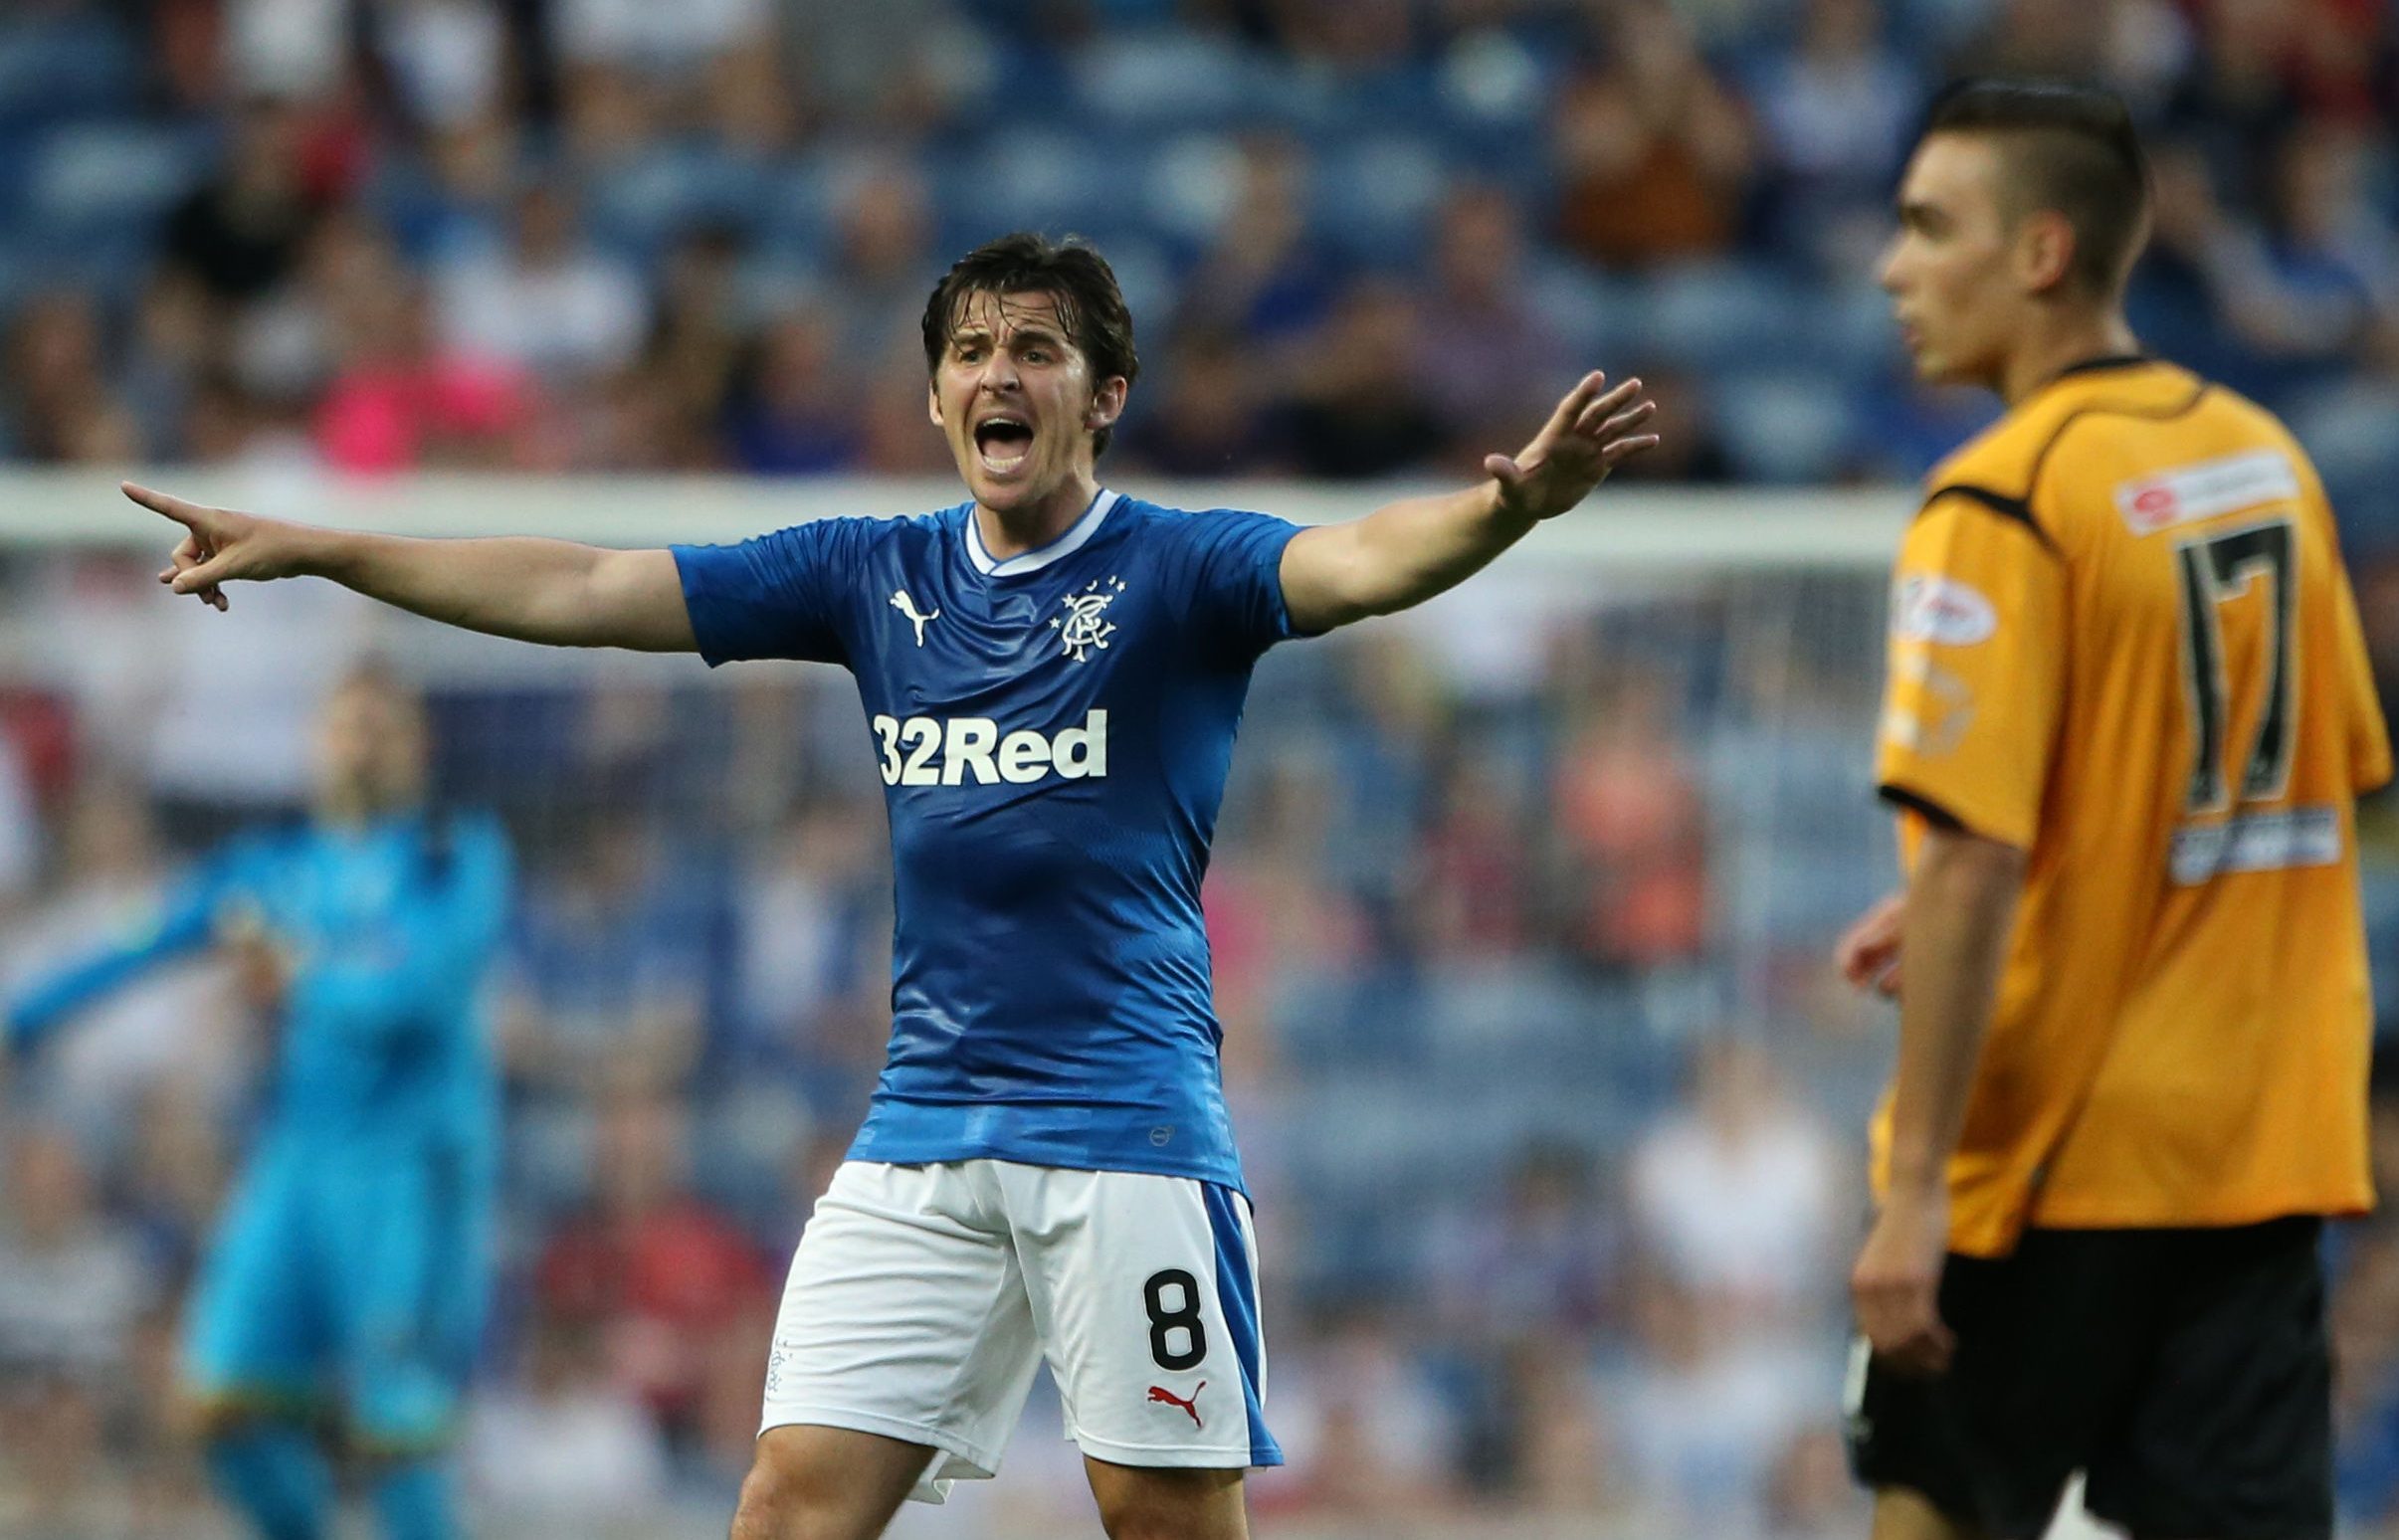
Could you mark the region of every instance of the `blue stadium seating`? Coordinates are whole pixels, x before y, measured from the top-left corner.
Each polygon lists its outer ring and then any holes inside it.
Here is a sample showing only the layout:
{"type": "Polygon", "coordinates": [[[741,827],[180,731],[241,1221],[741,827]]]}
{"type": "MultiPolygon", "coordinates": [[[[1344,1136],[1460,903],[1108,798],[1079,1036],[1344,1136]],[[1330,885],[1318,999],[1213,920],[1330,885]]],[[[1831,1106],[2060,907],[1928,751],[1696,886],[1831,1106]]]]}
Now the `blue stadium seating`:
{"type": "Polygon", "coordinates": [[[757,227],[777,188],[773,169],[763,163],[694,144],[660,145],[593,179],[587,194],[590,229],[595,239],[634,260],[653,261],[680,235],[705,223],[746,231],[757,227]]]}
{"type": "Polygon", "coordinates": [[[154,237],[156,224],[195,186],[207,168],[207,136],[188,130],[121,120],[66,124],[51,129],[34,144],[23,191],[25,214],[47,240],[68,251],[123,235],[145,242],[154,237]]]}
{"type": "Polygon", "coordinates": [[[1248,120],[1248,109],[1260,91],[1260,63],[1230,42],[1182,32],[1134,32],[1097,42],[1073,67],[1075,115],[1087,124],[1113,132],[1223,127],[1248,120]]]}
{"type": "Polygon", "coordinates": [[[1376,132],[1324,146],[1309,184],[1313,229],[1333,251],[1360,266],[1393,270],[1417,264],[1428,242],[1430,219],[1448,186],[1449,170],[1434,145],[1421,135],[1376,132]]]}
{"type": "Polygon", "coordinates": [[[1837,475],[1853,438],[1853,415],[1844,382],[1836,375],[1775,371],[1771,372],[1726,372],[1712,382],[1711,397],[1722,441],[1737,474],[1747,481],[1794,485],[1822,481],[1837,475]]]}
{"type": "Polygon", "coordinates": [[[94,115],[128,114],[140,108],[141,68],[135,42],[117,22],[98,14],[15,20],[0,26],[0,126],[23,128],[94,115]]]}

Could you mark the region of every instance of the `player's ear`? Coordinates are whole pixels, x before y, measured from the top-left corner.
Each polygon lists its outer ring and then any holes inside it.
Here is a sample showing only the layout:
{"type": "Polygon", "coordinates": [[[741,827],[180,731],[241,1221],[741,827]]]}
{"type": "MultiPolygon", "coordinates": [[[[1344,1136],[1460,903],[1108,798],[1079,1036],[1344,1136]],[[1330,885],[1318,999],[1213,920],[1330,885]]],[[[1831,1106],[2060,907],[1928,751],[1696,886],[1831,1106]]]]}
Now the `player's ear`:
{"type": "Polygon", "coordinates": [[[1112,427],[1122,413],[1129,390],[1129,383],[1123,376],[1112,376],[1100,384],[1085,415],[1085,425],[1091,432],[1112,427]]]}
{"type": "Polygon", "coordinates": [[[2068,281],[2076,249],[2076,233],[2071,223],[2058,212],[2042,210],[2027,216],[2019,229],[2017,244],[2017,267],[2028,293],[2050,294],[2068,281]]]}
{"type": "Polygon", "coordinates": [[[945,426],[938,389],[935,382],[928,381],[927,393],[928,415],[930,422],[937,427],[945,426]]]}

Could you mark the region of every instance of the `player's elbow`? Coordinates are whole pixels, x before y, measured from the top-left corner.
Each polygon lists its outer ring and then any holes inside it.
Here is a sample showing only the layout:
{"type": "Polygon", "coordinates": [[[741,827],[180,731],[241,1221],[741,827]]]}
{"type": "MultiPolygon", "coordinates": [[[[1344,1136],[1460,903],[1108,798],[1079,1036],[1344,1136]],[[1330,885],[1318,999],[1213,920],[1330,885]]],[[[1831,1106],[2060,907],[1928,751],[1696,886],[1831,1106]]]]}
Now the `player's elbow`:
{"type": "Polygon", "coordinates": [[[1372,591],[1335,591],[1318,594],[1306,602],[1292,605],[1292,623],[1295,633],[1312,636],[1404,608],[1401,602],[1372,591]]]}

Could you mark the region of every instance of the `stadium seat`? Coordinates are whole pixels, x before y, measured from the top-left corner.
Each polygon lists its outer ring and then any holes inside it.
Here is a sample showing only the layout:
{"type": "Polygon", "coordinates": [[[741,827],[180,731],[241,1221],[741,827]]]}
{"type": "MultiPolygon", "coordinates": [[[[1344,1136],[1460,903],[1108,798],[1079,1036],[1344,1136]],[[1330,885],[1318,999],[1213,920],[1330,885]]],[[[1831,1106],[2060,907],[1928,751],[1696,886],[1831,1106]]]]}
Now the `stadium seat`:
{"type": "Polygon", "coordinates": [[[124,29],[111,20],[90,14],[46,20],[12,20],[0,23],[0,124],[35,125],[66,119],[128,111],[139,102],[140,69],[137,46],[124,29]]]}
{"type": "Polygon", "coordinates": [[[592,178],[587,192],[590,227],[596,240],[630,257],[645,260],[656,257],[680,234],[702,223],[717,223],[748,231],[775,195],[770,166],[693,146],[662,146],[625,165],[592,178]]]}
{"type": "Polygon", "coordinates": [[[1251,93],[1252,60],[1226,41],[1179,31],[1129,33],[1100,41],[1084,51],[1073,67],[1076,99],[1086,124],[1142,130],[1212,127],[1237,119],[1251,93]]]}
{"type": "Polygon", "coordinates": [[[37,147],[31,135],[20,130],[0,128],[0,239],[23,238],[29,217],[25,205],[37,147]]]}
{"type": "Polygon", "coordinates": [[[1837,475],[1853,438],[1853,414],[1844,382],[1833,376],[1776,372],[1719,377],[1711,389],[1723,445],[1737,473],[1746,480],[1791,484],[1828,479],[1837,475]]]}
{"type": "Polygon", "coordinates": [[[1437,1039],[1468,1046],[1480,1058],[1574,1043],[1591,1013],[1592,998],[1584,986],[1553,971],[1503,959],[1446,968],[1427,996],[1426,1009],[1437,1039]]]}
{"type": "Polygon", "coordinates": [[[1449,124],[1442,107],[1438,79],[1430,69],[1414,64],[1360,74],[1341,81],[1336,89],[1340,114],[1344,123],[1417,141],[1439,143],[1449,124]]]}
{"type": "Polygon", "coordinates": [[[949,149],[960,154],[994,134],[1042,124],[1073,128],[1077,87],[1065,61],[1052,51],[1020,36],[1022,28],[1007,26],[986,32],[985,73],[968,100],[959,101],[949,149]]]}
{"type": "Polygon", "coordinates": [[[1641,308],[1646,320],[1647,353],[1704,373],[1784,364],[1793,352],[1806,350],[1807,306],[1777,272],[1759,265],[1725,262],[1671,267],[1649,281],[1641,308]]]}
{"type": "Polygon", "coordinates": [[[784,1185],[794,1151],[804,1148],[815,1127],[812,1116],[786,1076],[765,1065],[752,1065],[739,1077],[704,1098],[705,1114],[693,1121],[693,1166],[697,1184],[750,1224],[770,1233],[791,1224],[784,1185]]]}
{"type": "Polygon", "coordinates": [[[1338,254],[1368,267],[1387,268],[1413,263],[1426,245],[1428,221],[1448,185],[1447,167],[1422,136],[1369,135],[1326,148],[1309,191],[1315,232],[1338,254]]]}
{"type": "Polygon", "coordinates": [[[1121,223],[1125,207],[1138,208],[1141,170],[1137,147],[1107,144],[1044,128],[1026,128],[992,136],[963,159],[941,167],[939,197],[945,229],[954,228],[968,246],[1005,230],[1030,227],[1060,233],[1121,223]]]}
{"type": "Polygon", "coordinates": [[[1535,254],[1528,257],[1528,282],[1534,311],[1553,327],[1567,357],[1619,371],[1640,354],[1646,335],[1640,292],[1635,285],[1612,278],[1595,268],[1566,259],[1535,254]]]}
{"type": "Polygon", "coordinates": [[[126,122],[96,122],[56,127],[39,141],[30,160],[24,193],[25,213],[47,242],[72,251],[93,240],[123,234],[146,240],[152,227],[187,193],[206,169],[205,146],[195,135],[174,129],[126,122]]]}
{"type": "Polygon", "coordinates": [[[1816,290],[1803,305],[1803,324],[1793,329],[1805,352],[1806,365],[1838,375],[1854,386],[1867,384],[1885,374],[1899,350],[1898,330],[1891,314],[1890,297],[1866,275],[1816,290]]]}
{"type": "Polygon", "coordinates": [[[1102,248],[1128,307],[1135,317],[1163,317],[1171,313],[1177,293],[1175,263],[1163,245],[1152,238],[1097,225],[1085,227],[1085,232],[1102,248]]]}
{"type": "Polygon", "coordinates": [[[1407,1074],[1360,1074],[1353,1071],[1321,1081],[1311,1095],[1308,1118],[1291,1130],[1296,1165],[1306,1172],[1309,1188],[1339,1199],[1371,1201],[1374,1195],[1413,1183],[1423,1171],[1451,1160],[1471,1160],[1469,1148],[1487,1125],[1479,1119],[1459,1115],[1446,1120],[1459,1141],[1446,1147],[1423,1138],[1424,1102],[1418,1083],[1407,1074]]]}
{"type": "Polygon", "coordinates": [[[381,155],[370,168],[359,190],[362,204],[414,262],[440,261],[474,219],[450,200],[422,156],[404,153],[381,155]]]}
{"type": "Polygon", "coordinates": [[[1538,133],[1538,122],[1546,106],[1551,63],[1523,40],[1495,28],[1462,38],[1444,52],[1433,83],[1444,130],[1457,143],[1497,148],[1521,160],[1527,139],[1538,133]]]}
{"type": "Polygon", "coordinates": [[[1271,1008],[1280,1052],[1295,1065],[1323,1070],[1360,1065],[1379,1067],[1416,1063],[1427,1030],[1424,1003],[1410,980],[1385,969],[1362,977],[1344,975],[1302,976],[1281,981],[1271,1008]]]}
{"type": "Polygon", "coordinates": [[[2393,442],[2392,423],[2399,418],[2399,390],[2369,378],[2314,390],[2290,405],[2289,420],[2292,429],[2312,456],[2340,518],[2345,547],[2353,558],[2399,551],[2399,442],[2393,442]]]}
{"type": "Polygon", "coordinates": [[[1707,262],[1670,269],[1650,280],[1644,305],[1649,343],[1658,356],[1703,372],[1827,372],[1859,384],[1883,368],[1896,342],[1891,323],[1891,303],[1870,280],[1832,286],[1796,279],[1781,268],[1750,262],[1707,262]]]}
{"type": "Polygon", "coordinates": [[[1176,136],[1155,148],[1149,158],[1142,206],[1149,221],[1160,234],[1195,249],[1207,245],[1232,209],[1239,193],[1243,159],[1239,145],[1229,136],[1195,132],[1176,136]]]}
{"type": "Polygon", "coordinates": [[[2373,949],[2370,960],[2378,1023],[2399,1022],[2399,869],[2369,863],[2361,874],[2361,888],[2369,945],[2373,949]]]}
{"type": "Polygon", "coordinates": [[[848,173],[849,156],[839,151],[814,150],[788,160],[774,173],[758,211],[757,234],[762,245],[782,259],[816,262],[824,257],[831,240],[838,193],[848,173]]]}
{"type": "Polygon", "coordinates": [[[1330,84],[1321,74],[1304,70],[1290,58],[1269,56],[1255,60],[1253,72],[1246,78],[1249,95],[1242,107],[1243,126],[1251,131],[1278,129],[1308,135],[1329,134],[1349,126],[1330,84]]]}
{"type": "Polygon", "coordinates": [[[2335,485],[2362,485],[2399,476],[2399,439],[2395,439],[2391,427],[2399,418],[2399,389],[2373,380],[2354,380],[2310,393],[2291,403],[2289,410],[2290,427],[2306,447],[2324,481],[2335,485]]]}

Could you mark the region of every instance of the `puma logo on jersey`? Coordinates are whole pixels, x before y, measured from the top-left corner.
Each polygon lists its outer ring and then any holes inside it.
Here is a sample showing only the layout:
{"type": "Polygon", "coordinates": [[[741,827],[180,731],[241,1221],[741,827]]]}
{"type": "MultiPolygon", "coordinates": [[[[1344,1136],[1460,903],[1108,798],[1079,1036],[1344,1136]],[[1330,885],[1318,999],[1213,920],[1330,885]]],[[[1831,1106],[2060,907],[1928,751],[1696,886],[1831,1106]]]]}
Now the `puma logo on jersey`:
{"type": "Polygon", "coordinates": [[[874,716],[871,723],[881,743],[883,779],[888,786],[960,786],[970,774],[977,784],[1030,784],[1051,775],[1070,780],[1107,776],[1107,711],[1094,708],[1082,726],[1048,734],[1026,728],[1004,733],[993,719],[874,716]]]}
{"type": "Polygon", "coordinates": [[[938,608],[928,614],[919,614],[911,597],[904,588],[894,591],[888,602],[891,606],[910,621],[913,627],[916,645],[921,649],[924,639],[924,628],[930,621],[940,618],[941,612],[938,608]]]}
{"type": "Polygon", "coordinates": [[[1196,1400],[1208,1382],[1203,1381],[1197,1385],[1189,1399],[1178,1397],[1163,1388],[1154,1385],[1149,1387],[1145,1404],[1170,1404],[1183,1410],[1192,1420],[1196,1428],[1204,1428],[1204,1424],[1196,1410],[1196,1400]]]}

